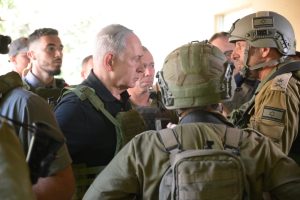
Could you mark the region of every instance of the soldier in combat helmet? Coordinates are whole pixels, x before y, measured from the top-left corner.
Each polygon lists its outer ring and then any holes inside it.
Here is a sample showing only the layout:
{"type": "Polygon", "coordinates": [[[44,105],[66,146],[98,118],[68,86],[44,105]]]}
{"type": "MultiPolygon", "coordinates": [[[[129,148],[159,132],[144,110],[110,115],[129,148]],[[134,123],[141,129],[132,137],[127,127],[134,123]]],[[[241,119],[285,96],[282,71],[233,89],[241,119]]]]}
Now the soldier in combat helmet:
{"type": "Polygon", "coordinates": [[[250,127],[260,132],[271,139],[285,154],[289,154],[295,158],[300,156],[300,152],[298,134],[299,130],[300,86],[299,72],[300,68],[300,62],[291,58],[296,52],[296,44],[294,31],[292,26],[288,20],[283,16],[275,12],[269,11],[260,11],[246,16],[236,21],[231,28],[229,41],[235,44],[235,48],[232,54],[232,58],[237,62],[242,63],[246,70],[250,70],[252,74],[256,74],[256,79],[260,80],[261,82],[255,93],[255,96],[245,106],[243,116],[240,112],[233,113],[232,117],[235,124],[240,127],[250,127]]]}

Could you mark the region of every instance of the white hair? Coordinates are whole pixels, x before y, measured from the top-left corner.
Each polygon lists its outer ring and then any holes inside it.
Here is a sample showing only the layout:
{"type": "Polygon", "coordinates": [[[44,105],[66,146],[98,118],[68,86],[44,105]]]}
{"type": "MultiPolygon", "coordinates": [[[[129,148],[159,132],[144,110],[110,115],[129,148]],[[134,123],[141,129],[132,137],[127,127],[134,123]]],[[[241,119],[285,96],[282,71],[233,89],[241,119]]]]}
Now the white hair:
{"type": "Polygon", "coordinates": [[[115,55],[120,55],[124,49],[126,45],[126,40],[128,36],[129,35],[133,33],[133,31],[119,24],[112,24],[105,27],[97,34],[94,51],[93,57],[95,66],[98,66],[102,61],[104,56],[107,52],[111,52],[115,55]]]}

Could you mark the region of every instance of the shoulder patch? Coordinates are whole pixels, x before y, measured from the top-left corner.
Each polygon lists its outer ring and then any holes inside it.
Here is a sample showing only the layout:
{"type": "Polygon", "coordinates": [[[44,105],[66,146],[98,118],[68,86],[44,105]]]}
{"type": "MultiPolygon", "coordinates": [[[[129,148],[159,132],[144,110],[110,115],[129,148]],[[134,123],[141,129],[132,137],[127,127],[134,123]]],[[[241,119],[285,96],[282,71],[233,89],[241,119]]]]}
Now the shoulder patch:
{"type": "Polygon", "coordinates": [[[283,109],[267,106],[264,106],[262,115],[262,119],[265,119],[278,122],[283,122],[285,113],[285,110],[283,109]]]}
{"type": "Polygon", "coordinates": [[[286,74],[282,74],[275,77],[272,81],[271,86],[271,90],[282,91],[286,91],[287,86],[290,79],[292,75],[292,73],[284,73],[286,74]]]}

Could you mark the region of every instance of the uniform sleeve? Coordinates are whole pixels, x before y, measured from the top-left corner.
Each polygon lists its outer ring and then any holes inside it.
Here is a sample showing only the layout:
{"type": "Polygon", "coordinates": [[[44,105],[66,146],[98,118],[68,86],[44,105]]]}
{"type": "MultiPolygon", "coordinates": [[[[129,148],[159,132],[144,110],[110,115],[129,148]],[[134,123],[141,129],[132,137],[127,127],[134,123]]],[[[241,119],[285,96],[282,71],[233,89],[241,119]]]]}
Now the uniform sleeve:
{"type": "Polygon", "coordinates": [[[243,161],[246,170],[245,170],[249,184],[250,188],[250,192],[249,193],[251,197],[250,199],[261,199],[263,191],[268,192],[276,199],[298,199],[300,195],[300,190],[297,188],[300,188],[300,169],[298,165],[291,159],[284,154],[271,140],[266,137],[262,136],[252,133],[246,138],[241,147],[241,158],[243,161]]]}
{"type": "MultiPolygon", "coordinates": [[[[57,137],[64,137],[60,129],[56,120],[53,112],[50,108],[46,101],[36,95],[32,95],[28,100],[26,108],[24,112],[27,114],[23,115],[27,117],[27,119],[22,120],[25,122],[29,122],[29,124],[33,122],[39,121],[43,121],[53,126],[52,127],[56,129],[57,130],[53,130],[53,134],[57,134],[57,137]]],[[[54,161],[51,165],[50,168],[50,173],[51,175],[66,168],[66,167],[72,163],[66,144],[64,143],[57,153],[56,159],[54,161]]]]}
{"type": "Polygon", "coordinates": [[[268,166],[269,170],[266,170],[266,174],[265,181],[266,190],[269,191],[272,197],[276,197],[273,199],[298,199],[300,196],[300,169],[298,165],[291,159],[283,154],[279,148],[278,148],[270,141],[269,143],[270,149],[268,157],[268,161],[267,164],[274,163],[270,166],[268,166]]]}
{"type": "Polygon", "coordinates": [[[119,152],[107,166],[96,178],[86,193],[83,199],[86,200],[101,200],[120,199],[124,200],[129,199],[134,199],[139,190],[139,182],[136,173],[137,170],[135,164],[135,153],[132,140],[119,152]]]}

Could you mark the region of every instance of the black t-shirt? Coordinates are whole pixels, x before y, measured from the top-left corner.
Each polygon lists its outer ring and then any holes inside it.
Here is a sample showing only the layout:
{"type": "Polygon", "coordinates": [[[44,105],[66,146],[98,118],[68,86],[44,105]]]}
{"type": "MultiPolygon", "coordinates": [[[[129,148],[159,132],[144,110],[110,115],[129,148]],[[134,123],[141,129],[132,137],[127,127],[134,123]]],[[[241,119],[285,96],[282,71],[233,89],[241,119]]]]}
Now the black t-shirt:
{"type": "MultiPolygon", "coordinates": [[[[68,148],[74,164],[84,163],[89,166],[99,166],[107,165],[114,156],[116,145],[116,134],[115,127],[107,117],[95,109],[91,103],[87,99],[83,101],[78,98],[74,93],[70,93],[62,98],[62,99],[55,108],[55,114],[60,127],[66,138],[68,148]]],[[[88,78],[80,84],[88,86],[94,89],[96,93],[96,95],[100,97],[104,104],[106,109],[115,117],[118,112],[130,110],[131,108],[129,101],[129,95],[126,91],[121,94],[121,101],[117,100],[95,75],[92,71],[88,78]]]]}

